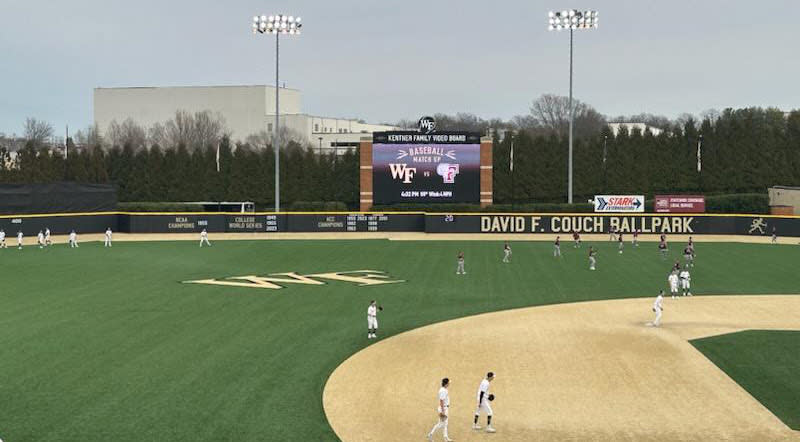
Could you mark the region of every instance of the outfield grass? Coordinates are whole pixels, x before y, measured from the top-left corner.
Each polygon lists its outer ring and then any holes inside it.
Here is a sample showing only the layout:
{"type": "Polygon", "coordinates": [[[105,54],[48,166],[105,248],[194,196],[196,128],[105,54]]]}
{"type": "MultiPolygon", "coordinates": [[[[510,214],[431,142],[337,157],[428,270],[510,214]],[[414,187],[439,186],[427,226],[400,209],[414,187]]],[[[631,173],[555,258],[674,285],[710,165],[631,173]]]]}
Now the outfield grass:
{"type": "Polygon", "coordinates": [[[706,338],[690,341],[694,346],[787,425],[794,430],[800,430],[800,357],[800,331],[783,331],[750,330],[706,338]]]}
{"type": "MultiPolygon", "coordinates": [[[[375,298],[386,308],[380,318],[381,338],[433,322],[489,311],[534,305],[599,299],[650,296],[666,285],[666,275],[678,252],[676,246],[670,261],[661,260],[653,242],[617,255],[615,243],[599,243],[598,271],[589,272],[585,247],[577,251],[565,242],[562,259],[552,258],[552,244],[540,242],[514,243],[513,263],[501,264],[502,242],[334,240],[328,241],[217,241],[212,249],[198,249],[196,242],[117,243],[111,250],[93,242],[72,250],[61,245],[48,249],[0,250],[0,437],[7,441],[163,441],[336,440],[324,417],[321,398],[324,381],[340,362],[367,345],[365,311],[369,300],[375,298]],[[281,290],[234,288],[179,283],[188,280],[295,271],[301,274],[364,269],[383,270],[407,283],[365,287],[335,281],[322,286],[295,285],[281,290]],[[465,250],[468,275],[455,276],[456,251],[465,250]]],[[[800,261],[800,248],[789,246],[699,243],[693,285],[694,293],[796,293],[800,284],[796,263],[800,261]]]]}

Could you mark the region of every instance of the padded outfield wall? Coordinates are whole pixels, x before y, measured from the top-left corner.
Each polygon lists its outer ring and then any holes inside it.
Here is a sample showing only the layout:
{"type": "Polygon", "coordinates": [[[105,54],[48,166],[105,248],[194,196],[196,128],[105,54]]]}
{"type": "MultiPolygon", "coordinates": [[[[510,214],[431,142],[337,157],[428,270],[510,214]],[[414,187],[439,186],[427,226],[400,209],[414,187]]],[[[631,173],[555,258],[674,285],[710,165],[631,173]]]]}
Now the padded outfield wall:
{"type": "Polygon", "coordinates": [[[603,214],[487,214],[333,212],[327,213],[280,213],[264,212],[248,214],[236,213],[155,213],[102,212],[96,213],[47,214],[43,215],[0,215],[0,227],[12,238],[20,229],[28,237],[49,226],[53,234],[65,234],[74,229],[77,233],[100,233],[110,226],[115,232],[132,233],[194,233],[206,228],[209,233],[242,232],[396,232],[453,233],[493,233],[497,234],[522,233],[570,234],[574,231],[585,233],[605,233],[617,229],[625,234],[639,229],[641,233],[755,235],[770,236],[774,230],[778,236],[800,237],[800,216],[704,214],[696,215],[643,214],[627,215],[603,214]]]}

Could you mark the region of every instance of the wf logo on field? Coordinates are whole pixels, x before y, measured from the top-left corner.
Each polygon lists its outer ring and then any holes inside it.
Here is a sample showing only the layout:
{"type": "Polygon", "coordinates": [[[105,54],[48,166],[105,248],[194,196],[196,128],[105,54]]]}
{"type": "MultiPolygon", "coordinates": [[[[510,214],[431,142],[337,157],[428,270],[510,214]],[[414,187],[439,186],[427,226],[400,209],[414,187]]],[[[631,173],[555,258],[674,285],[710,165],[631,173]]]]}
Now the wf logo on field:
{"type": "Polygon", "coordinates": [[[456,175],[459,173],[459,164],[440,163],[437,167],[437,174],[443,177],[443,183],[454,183],[456,175]]]}
{"type": "Polygon", "coordinates": [[[229,277],[222,279],[210,279],[183,281],[183,283],[214,285],[232,287],[267,289],[282,289],[289,285],[296,284],[320,286],[327,285],[323,280],[347,282],[359,286],[371,286],[406,282],[402,280],[390,279],[386,272],[375,270],[355,270],[353,271],[344,271],[301,275],[295,272],[275,273],[264,276],[249,275],[243,276],[229,277]]]}

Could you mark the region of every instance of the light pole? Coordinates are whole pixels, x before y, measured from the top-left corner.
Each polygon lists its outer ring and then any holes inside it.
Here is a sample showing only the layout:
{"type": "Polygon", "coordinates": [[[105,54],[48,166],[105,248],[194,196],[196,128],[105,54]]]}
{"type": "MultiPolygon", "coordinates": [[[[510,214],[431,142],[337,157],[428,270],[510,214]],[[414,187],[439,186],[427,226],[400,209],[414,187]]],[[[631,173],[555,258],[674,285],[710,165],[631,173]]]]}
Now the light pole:
{"type": "Polygon", "coordinates": [[[573,204],[573,131],[574,109],[572,104],[573,98],[572,90],[573,58],[573,31],[577,29],[590,29],[598,27],[597,20],[598,12],[589,10],[583,11],[573,9],[557,12],[549,11],[549,23],[548,30],[556,30],[569,29],[570,37],[569,91],[569,143],[568,166],[568,203],[573,204]]]}
{"type": "Polygon", "coordinates": [[[275,34],[276,53],[275,88],[275,121],[273,135],[273,146],[275,153],[275,213],[280,211],[279,146],[279,41],[280,35],[299,35],[302,26],[301,17],[296,17],[279,14],[270,16],[262,15],[253,17],[252,27],[254,34],[275,34]]]}

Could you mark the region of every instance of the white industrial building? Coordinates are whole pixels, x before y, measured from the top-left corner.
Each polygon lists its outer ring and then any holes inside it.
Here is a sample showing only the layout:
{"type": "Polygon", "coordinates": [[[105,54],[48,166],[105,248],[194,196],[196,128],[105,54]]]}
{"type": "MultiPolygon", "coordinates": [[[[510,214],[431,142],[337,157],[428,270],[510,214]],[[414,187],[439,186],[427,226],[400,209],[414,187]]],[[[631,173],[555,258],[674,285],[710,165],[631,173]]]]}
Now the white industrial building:
{"type": "MultiPolygon", "coordinates": [[[[95,88],[94,93],[94,121],[101,132],[105,132],[113,121],[120,123],[129,118],[146,128],[173,118],[179,109],[194,113],[208,110],[223,117],[233,140],[242,141],[249,136],[263,132],[272,133],[275,117],[275,87],[263,85],[243,86],[136,87],[110,88],[95,88]]],[[[378,131],[392,130],[397,128],[388,125],[368,124],[353,119],[313,116],[302,112],[301,91],[283,87],[280,89],[280,126],[286,128],[309,144],[324,148],[356,146],[363,135],[378,131]]]]}

